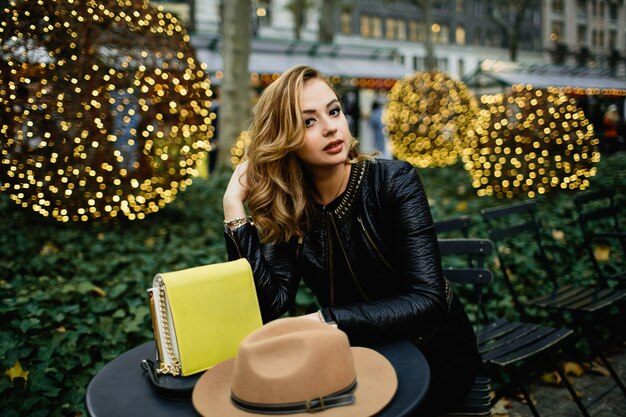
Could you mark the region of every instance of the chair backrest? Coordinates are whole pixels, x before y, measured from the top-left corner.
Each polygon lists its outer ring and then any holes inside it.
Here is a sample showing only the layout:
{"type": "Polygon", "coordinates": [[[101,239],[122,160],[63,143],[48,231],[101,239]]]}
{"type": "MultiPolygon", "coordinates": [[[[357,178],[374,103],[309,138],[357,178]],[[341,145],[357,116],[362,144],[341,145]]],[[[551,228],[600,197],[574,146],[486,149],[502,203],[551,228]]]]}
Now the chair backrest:
{"type": "Polygon", "coordinates": [[[463,238],[469,238],[469,230],[471,226],[471,220],[469,216],[460,216],[458,217],[452,218],[436,221],[434,223],[435,230],[438,236],[454,232],[459,232],[463,238]]]}
{"type": "Polygon", "coordinates": [[[619,220],[619,211],[614,201],[614,194],[607,190],[599,190],[597,191],[587,191],[579,193],[573,198],[576,209],[578,222],[584,234],[595,229],[600,228],[604,231],[621,231],[621,226],[619,220]]]}
{"type": "MultiPolygon", "coordinates": [[[[521,301],[520,292],[521,288],[531,296],[533,292],[537,295],[536,287],[550,291],[558,290],[559,284],[556,273],[544,247],[542,225],[537,212],[537,206],[535,201],[520,202],[481,210],[481,215],[487,226],[489,233],[489,238],[493,241],[499,261],[501,271],[516,306],[520,313],[525,313],[521,301]],[[535,271],[542,273],[533,274],[517,271],[515,261],[520,259],[520,255],[524,255],[526,259],[532,259],[536,266],[535,271]]],[[[517,266],[528,267],[527,264],[517,266]]]]}
{"type": "MultiPolygon", "coordinates": [[[[435,221],[434,224],[438,239],[449,238],[469,238],[469,231],[472,225],[471,217],[464,215],[462,216],[435,221]]],[[[468,255],[468,265],[471,265],[472,257],[468,255]]]]}
{"type": "Polygon", "coordinates": [[[492,271],[485,267],[485,258],[493,252],[493,243],[487,239],[455,238],[457,239],[438,239],[439,247],[442,260],[444,275],[451,283],[462,284],[471,284],[473,300],[476,305],[475,317],[476,331],[478,331],[481,319],[488,321],[487,313],[482,304],[483,288],[492,282],[493,276],[492,271]]]}
{"type": "Polygon", "coordinates": [[[610,286],[609,282],[617,282],[621,285],[626,285],[626,230],[622,229],[619,218],[620,212],[614,200],[614,193],[605,190],[579,192],[573,199],[576,210],[578,223],[583,236],[586,247],[595,272],[598,283],[604,286],[610,286]]]}

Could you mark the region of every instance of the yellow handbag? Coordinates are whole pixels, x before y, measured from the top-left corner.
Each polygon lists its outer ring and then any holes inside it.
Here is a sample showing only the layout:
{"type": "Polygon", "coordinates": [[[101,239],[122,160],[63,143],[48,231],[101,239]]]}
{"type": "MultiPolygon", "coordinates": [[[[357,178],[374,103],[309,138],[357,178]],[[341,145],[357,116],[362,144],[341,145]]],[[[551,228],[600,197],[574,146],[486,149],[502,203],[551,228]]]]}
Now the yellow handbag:
{"type": "Polygon", "coordinates": [[[153,288],[148,289],[157,351],[158,373],[179,376],[187,376],[203,371],[224,360],[235,357],[241,340],[262,325],[262,321],[250,265],[246,259],[244,259],[158,274],[154,277],[153,288]]]}

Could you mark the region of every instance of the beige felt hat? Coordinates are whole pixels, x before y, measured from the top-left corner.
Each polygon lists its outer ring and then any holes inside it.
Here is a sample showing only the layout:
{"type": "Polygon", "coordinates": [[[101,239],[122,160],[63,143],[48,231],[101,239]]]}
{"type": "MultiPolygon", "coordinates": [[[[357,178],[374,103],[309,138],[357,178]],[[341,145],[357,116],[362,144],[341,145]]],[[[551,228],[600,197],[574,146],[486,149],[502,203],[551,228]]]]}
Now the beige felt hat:
{"type": "Polygon", "coordinates": [[[345,333],[329,325],[302,318],[284,318],[270,322],[248,336],[241,342],[237,357],[220,363],[205,372],[195,386],[192,397],[193,406],[204,417],[252,416],[258,414],[296,415],[301,413],[314,412],[321,417],[337,417],[372,416],[384,408],[394,396],[397,388],[397,378],[391,363],[382,355],[371,349],[351,346],[345,333]]]}

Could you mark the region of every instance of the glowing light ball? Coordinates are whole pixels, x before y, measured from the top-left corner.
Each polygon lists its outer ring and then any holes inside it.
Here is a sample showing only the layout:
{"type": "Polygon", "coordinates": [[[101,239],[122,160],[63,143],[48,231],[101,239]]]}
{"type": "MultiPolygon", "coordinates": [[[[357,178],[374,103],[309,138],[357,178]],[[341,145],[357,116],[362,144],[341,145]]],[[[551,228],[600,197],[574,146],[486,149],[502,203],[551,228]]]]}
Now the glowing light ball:
{"type": "Polygon", "coordinates": [[[509,198],[521,193],[531,198],[554,189],[585,189],[589,184],[588,178],[596,174],[595,165],[599,162],[598,141],[594,133],[593,127],[582,110],[578,108],[575,101],[554,89],[535,89],[530,86],[517,86],[507,93],[482,97],[480,115],[469,134],[471,141],[463,157],[464,166],[469,172],[479,196],[494,195],[500,198],[509,198]]]}
{"type": "Polygon", "coordinates": [[[189,38],[180,24],[172,15],[150,6],[147,1],[46,0],[30,1],[13,0],[4,4],[0,26],[0,186],[17,204],[63,221],[125,216],[130,219],[141,219],[172,201],[178,192],[191,183],[199,157],[210,148],[210,96],[209,81],[189,44],[189,38]]]}
{"type": "Polygon", "coordinates": [[[446,73],[436,72],[420,72],[406,77],[395,84],[388,94],[388,102],[383,118],[390,138],[392,152],[396,158],[405,160],[418,167],[442,167],[456,163],[466,145],[467,131],[478,110],[478,104],[463,82],[451,79],[446,73]]]}
{"type": "Polygon", "coordinates": [[[231,164],[234,169],[239,163],[243,162],[245,155],[246,150],[250,143],[251,139],[249,131],[243,131],[238,137],[231,149],[231,164]]]}

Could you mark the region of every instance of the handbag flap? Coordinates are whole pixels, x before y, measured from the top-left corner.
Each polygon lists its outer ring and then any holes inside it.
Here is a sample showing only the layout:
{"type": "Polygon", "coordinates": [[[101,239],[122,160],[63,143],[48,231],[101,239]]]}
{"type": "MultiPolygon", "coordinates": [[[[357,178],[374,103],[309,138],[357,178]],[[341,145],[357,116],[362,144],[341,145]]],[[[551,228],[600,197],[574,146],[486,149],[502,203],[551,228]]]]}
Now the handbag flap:
{"type": "Polygon", "coordinates": [[[205,370],[222,361],[235,357],[241,340],[255,330],[263,326],[250,264],[243,258],[235,261],[220,263],[160,274],[165,285],[177,341],[183,375],[188,375],[205,370]]]}

